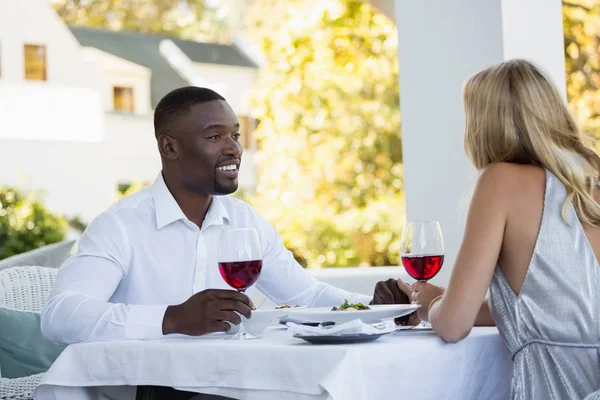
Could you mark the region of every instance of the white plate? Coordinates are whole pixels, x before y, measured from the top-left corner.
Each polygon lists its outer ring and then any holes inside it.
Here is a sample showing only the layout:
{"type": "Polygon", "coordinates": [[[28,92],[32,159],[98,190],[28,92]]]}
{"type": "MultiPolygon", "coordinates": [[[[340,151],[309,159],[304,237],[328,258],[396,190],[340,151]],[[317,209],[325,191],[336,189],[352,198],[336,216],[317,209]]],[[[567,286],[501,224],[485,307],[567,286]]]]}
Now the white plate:
{"type": "MultiPolygon", "coordinates": [[[[306,309],[306,306],[293,306],[289,308],[281,308],[277,310],[279,310],[290,311],[288,310],[295,309],[306,309]]],[[[276,307],[275,309],[277,309],[276,307]]]]}
{"type": "Polygon", "coordinates": [[[359,310],[337,311],[331,311],[332,307],[309,308],[295,309],[288,309],[286,310],[289,317],[309,322],[318,322],[331,321],[337,323],[342,323],[357,319],[359,319],[366,323],[376,323],[385,320],[401,317],[411,313],[418,309],[421,305],[413,304],[400,304],[396,305],[370,305],[371,310],[359,310]]]}

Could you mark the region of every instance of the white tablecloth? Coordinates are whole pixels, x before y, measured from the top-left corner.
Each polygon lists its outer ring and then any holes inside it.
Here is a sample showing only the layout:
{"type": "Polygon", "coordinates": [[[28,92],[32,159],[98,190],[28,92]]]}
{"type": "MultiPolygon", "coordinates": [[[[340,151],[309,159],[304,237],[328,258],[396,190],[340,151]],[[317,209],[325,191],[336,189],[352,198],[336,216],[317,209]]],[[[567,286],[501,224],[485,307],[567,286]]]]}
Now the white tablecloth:
{"type": "Polygon", "coordinates": [[[403,332],[385,336],[372,343],[348,345],[312,345],[293,337],[283,328],[274,327],[267,329],[262,340],[244,341],[224,341],[220,335],[201,338],[182,337],[155,341],[132,341],[77,344],[68,347],[49,370],[35,394],[35,400],[85,400],[98,398],[98,387],[128,385],[129,398],[136,395],[133,386],[140,385],[170,386],[190,391],[217,394],[245,400],[264,399],[321,399],[340,400],[403,399],[454,399],[458,400],[507,399],[510,391],[511,362],[509,354],[495,328],[475,328],[468,338],[456,344],[446,344],[430,332],[403,332]]]}

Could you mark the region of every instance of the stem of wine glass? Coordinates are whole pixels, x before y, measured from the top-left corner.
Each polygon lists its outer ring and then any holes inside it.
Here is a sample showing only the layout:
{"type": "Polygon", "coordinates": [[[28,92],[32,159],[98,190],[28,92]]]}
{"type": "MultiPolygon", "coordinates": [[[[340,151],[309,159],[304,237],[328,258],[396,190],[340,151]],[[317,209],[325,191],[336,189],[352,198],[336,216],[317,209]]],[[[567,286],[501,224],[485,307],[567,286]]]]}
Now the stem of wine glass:
{"type": "MultiPolygon", "coordinates": [[[[242,337],[246,335],[248,333],[245,326],[244,319],[245,318],[240,317],[240,329],[238,333],[238,335],[242,337]]],[[[245,290],[237,290],[241,293],[245,293],[245,290]]]]}
{"type": "MultiPolygon", "coordinates": [[[[244,317],[241,316],[240,321],[239,332],[232,337],[230,338],[234,339],[247,340],[256,339],[260,339],[260,336],[256,335],[253,334],[247,331],[244,321],[244,317]]],[[[241,290],[237,289],[241,293],[245,293],[245,289],[241,290]]]]}
{"type": "MultiPolygon", "coordinates": [[[[431,328],[431,324],[427,321],[420,321],[420,323],[415,327],[423,329],[431,328]]],[[[427,283],[428,281],[429,280],[423,279],[421,279],[420,282],[427,283]]],[[[422,305],[422,307],[424,306],[426,305],[422,305]]]]}

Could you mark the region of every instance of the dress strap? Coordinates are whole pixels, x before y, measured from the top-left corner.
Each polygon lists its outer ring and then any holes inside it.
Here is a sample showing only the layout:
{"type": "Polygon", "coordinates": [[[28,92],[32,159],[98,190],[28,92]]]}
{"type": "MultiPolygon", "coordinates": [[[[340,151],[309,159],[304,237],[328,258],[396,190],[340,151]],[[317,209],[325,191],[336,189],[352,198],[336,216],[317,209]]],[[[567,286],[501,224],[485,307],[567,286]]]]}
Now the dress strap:
{"type": "Polygon", "coordinates": [[[595,348],[600,349],[600,343],[592,343],[588,344],[582,343],[575,343],[557,342],[546,340],[536,339],[528,341],[521,345],[516,350],[512,352],[512,357],[513,361],[520,352],[526,347],[533,344],[537,344],[547,346],[559,347],[572,348],[577,348],[590,349],[595,348]]]}

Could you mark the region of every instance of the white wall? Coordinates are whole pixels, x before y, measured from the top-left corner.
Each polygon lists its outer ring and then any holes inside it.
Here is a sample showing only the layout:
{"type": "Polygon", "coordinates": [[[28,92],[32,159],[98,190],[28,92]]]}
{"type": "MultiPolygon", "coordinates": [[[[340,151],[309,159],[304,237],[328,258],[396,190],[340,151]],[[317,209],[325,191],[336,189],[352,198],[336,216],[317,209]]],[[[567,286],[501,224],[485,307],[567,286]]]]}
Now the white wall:
{"type": "Polygon", "coordinates": [[[133,88],[134,100],[134,114],[144,116],[148,115],[152,112],[151,107],[150,86],[151,70],[145,67],[128,61],[97,49],[85,46],[82,50],[87,61],[91,64],[93,63],[97,69],[99,74],[99,79],[96,83],[97,90],[102,94],[104,109],[106,111],[114,111],[113,94],[113,88],[116,86],[129,87],[133,88]]]}
{"type": "Polygon", "coordinates": [[[202,76],[205,79],[215,86],[219,86],[224,88],[220,93],[232,107],[237,115],[249,115],[249,97],[258,73],[257,69],[243,67],[229,66],[200,63],[195,63],[202,76]]]}
{"type": "Polygon", "coordinates": [[[444,0],[410,1],[396,0],[396,19],[398,30],[403,147],[407,212],[407,220],[439,220],[443,229],[446,248],[446,261],[441,273],[432,281],[442,285],[447,282],[462,236],[467,194],[471,191],[476,175],[465,155],[463,147],[464,119],[462,107],[462,86],[469,76],[491,65],[513,57],[526,57],[540,64],[549,71],[560,85],[564,86],[565,78],[560,0],[444,0]]]}
{"type": "Polygon", "coordinates": [[[153,182],[161,168],[161,164],[154,133],[152,116],[141,117],[116,114],[106,114],[105,119],[106,145],[110,150],[111,160],[113,167],[114,178],[118,182],[130,182],[136,180],[144,182],[153,182]]]}
{"type": "Polygon", "coordinates": [[[109,206],[114,200],[115,184],[112,179],[112,165],[103,143],[81,143],[61,141],[32,141],[0,139],[0,185],[18,186],[24,189],[35,191],[42,190],[45,194],[44,203],[52,211],[70,216],[78,215],[86,221],[90,220],[109,206]]]}
{"type": "Polygon", "coordinates": [[[45,192],[45,203],[53,211],[70,216],[78,215],[88,221],[107,207],[113,200],[113,187],[111,165],[103,143],[103,112],[99,95],[94,88],[94,68],[83,60],[78,42],[45,0],[0,0],[0,184],[21,186],[25,189],[45,192]],[[25,81],[24,76],[24,44],[46,45],[47,81],[25,81]]]}
{"type": "MultiPolygon", "coordinates": [[[[47,75],[48,81],[55,85],[76,86],[88,86],[90,79],[90,70],[81,57],[79,44],[65,25],[51,7],[49,1],[43,0],[0,0],[0,57],[1,61],[0,81],[15,83],[24,83],[24,44],[45,45],[47,50],[47,75]]],[[[28,85],[43,86],[44,82],[27,81],[28,85]]]]}
{"type": "Polygon", "coordinates": [[[93,86],[94,70],[93,66],[84,62],[81,56],[79,44],[46,0],[0,0],[0,137],[9,138],[51,140],[100,141],[102,137],[102,112],[98,95],[93,86]],[[24,79],[24,44],[46,45],[47,81],[30,81],[24,79]]]}
{"type": "Polygon", "coordinates": [[[566,80],[564,50],[564,37],[562,13],[562,5],[560,0],[502,0],[503,43],[504,59],[521,58],[530,59],[541,65],[552,77],[566,100],[566,80]]]}
{"type": "Polygon", "coordinates": [[[100,97],[97,91],[91,88],[59,86],[46,82],[42,85],[33,85],[14,83],[5,83],[0,79],[0,138],[9,138],[25,140],[53,140],[81,142],[100,142],[103,138],[103,114],[100,97]]]}

